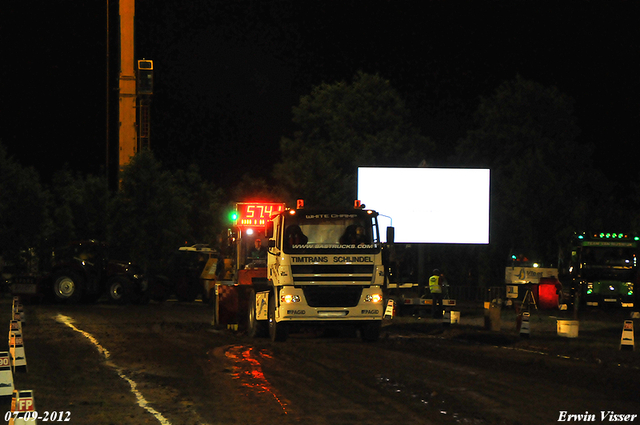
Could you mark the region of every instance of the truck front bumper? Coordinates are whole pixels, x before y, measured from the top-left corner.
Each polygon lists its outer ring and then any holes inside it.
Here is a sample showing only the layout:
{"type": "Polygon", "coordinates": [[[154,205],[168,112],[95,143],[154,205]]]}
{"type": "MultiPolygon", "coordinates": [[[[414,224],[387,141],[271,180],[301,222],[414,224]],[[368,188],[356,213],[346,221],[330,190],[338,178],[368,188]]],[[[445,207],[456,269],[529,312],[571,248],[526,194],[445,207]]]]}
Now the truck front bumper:
{"type": "Polygon", "coordinates": [[[305,297],[303,289],[299,287],[291,287],[287,286],[281,288],[278,295],[279,299],[278,307],[276,311],[276,319],[278,322],[283,321],[296,321],[300,322],[323,321],[368,321],[381,320],[384,312],[381,287],[373,286],[363,287],[361,295],[357,305],[342,307],[329,306],[313,307],[309,305],[305,297]]]}

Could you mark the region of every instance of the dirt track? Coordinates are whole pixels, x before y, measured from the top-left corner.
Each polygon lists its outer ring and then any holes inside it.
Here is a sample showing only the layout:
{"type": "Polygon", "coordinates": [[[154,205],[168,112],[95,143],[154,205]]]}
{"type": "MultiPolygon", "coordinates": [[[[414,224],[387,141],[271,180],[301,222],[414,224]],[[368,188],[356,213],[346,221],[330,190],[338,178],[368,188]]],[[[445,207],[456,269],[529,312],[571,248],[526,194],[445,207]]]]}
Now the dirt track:
{"type": "MultiPolygon", "coordinates": [[[[522,339],[515,330],[513,312],[503,311],[501,332],[484,331],[482,311],[463,311],[460,324],[444,327],[438,320],[409,317],[386,322],[380,342],[365,345],[351,333],[327,335],[311,332],[292,336],[286,343],[274,344],[267,340],[251,340],[240,334],[212,329],[209,309],[201,303],[168,303],[143,306],[82,306],[26,305],[27,319],[24,330],[28,372],[14,375],[17,389],[34,389],[38,411],[70,411],[71,423],[84,424],[269,424],[306,423],[310,424],[401,423],[543,424],[557,422],[562,412],[575,413],[610,411],[621,413],[640,413],[640,355],[636,352],[618,351],[621,327],[615,314],[582,321],[578,340],[557,337],[554,316],[547,313],[532,316],[530,339],[522,339]],[[109,353],[102,352],[79,330],[87,333],[109,353]]],[[[1,314],[8,319],[9,299],[2,299],[1,314]]]]}

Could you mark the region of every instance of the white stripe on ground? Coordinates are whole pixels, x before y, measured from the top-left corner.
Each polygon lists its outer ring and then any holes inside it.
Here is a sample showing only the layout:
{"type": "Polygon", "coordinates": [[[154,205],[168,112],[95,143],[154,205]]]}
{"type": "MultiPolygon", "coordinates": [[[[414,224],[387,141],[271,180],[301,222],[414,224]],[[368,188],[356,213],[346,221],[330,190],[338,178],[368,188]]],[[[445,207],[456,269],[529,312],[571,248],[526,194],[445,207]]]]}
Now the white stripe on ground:
{"type": "MultiPolygon", "coordinates": [[[[163,425],[171,425],[171,423],[159,412],[149,406],[147,401],[137,389],[137,384],[123,373],[122,369],[111,361],[107,361],[107,364],[112,367],[121,378],[129,383],[132,392],[137,398],[138,405],[146,410],[150,413],[163,425]]],[[[73,323],[73,318],[59,314],[55,319],[59,322],[66,325],[75,331],[83,335],[91,341],[97,348],[99,352],[103,355],[106,360],[110,360],[110,353],[90,334],[76,327],[73,323]]]]}

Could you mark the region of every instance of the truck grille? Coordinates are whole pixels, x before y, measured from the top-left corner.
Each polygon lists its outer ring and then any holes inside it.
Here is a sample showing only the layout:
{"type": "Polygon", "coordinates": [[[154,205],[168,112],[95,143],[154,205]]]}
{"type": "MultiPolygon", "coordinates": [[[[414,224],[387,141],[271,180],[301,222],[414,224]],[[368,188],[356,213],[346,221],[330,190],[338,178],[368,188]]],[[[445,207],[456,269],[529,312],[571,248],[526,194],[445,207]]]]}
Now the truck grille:
{"type": "Polygon", "coordinates": [[[303,286],[303,291],[309,307],[352,307],[357,306],[361,297],[363,287],[372,283],[374,269],[372,265],[343,265],[339,264],[325,265],[314,264],[310,265],[292,265],[292,271],[294,284],[303,286]]]}
{"type": "Polygon", "coordinates": [[[310,307],[353,307],[358,305],[362,292],[362,286],[307,286],[303,288],[304,295],[307,302],[310,307]]]}
{"type": "Polygon", "coordinates": [[[313,265],[292,265],[292,272],[295,284],[316,283],[334,283],[338,284],[357,283],[368,283],[372,282],[373,276],[373,265],[313,265]]]}

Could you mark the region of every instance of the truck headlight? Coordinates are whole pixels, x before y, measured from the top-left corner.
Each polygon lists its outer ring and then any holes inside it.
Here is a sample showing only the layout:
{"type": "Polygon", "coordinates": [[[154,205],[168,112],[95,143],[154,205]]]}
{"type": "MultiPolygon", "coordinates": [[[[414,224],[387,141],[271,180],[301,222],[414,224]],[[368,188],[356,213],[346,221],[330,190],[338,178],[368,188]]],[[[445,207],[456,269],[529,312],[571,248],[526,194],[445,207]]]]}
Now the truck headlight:
{"type": "Polygon", "coordinates": [[[381,294],[370,294],[365,297],[365,302],[368,302],[379,303],[382,301],[382,297],[381,294]]]}
{"type": "Polygon", "coordinates": [[[281,303],[287,304],[300,302],[300,296],[298,295],[292,295],[288,294],[286,295],[282,295],[281,298],[281,303]]]}

